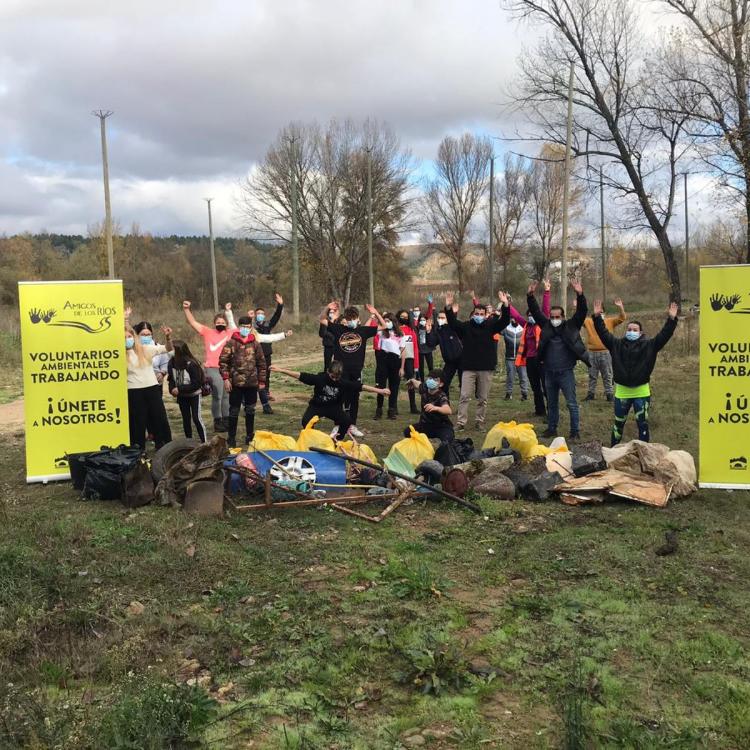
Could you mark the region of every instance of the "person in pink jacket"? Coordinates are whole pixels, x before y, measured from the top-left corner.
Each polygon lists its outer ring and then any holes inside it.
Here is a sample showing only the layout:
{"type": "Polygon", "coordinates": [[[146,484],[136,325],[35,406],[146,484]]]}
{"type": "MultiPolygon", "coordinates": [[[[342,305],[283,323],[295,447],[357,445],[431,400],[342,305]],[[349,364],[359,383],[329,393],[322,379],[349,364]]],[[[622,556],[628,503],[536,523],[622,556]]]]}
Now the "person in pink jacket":
{"type": "MultiPolygon", "coordinates": [[[[527,309],[525,317],[511,304],[510,309],[511,317],[524,327],[518,352],[516,358],[516,366],[526,366],[526,371],[534,396],[535,416],[546,417],[546,394],[544,384],[544,374],[537,358],[537,349],[541,328],[527,309]]],[[[549,318],[551,305],[551,284],[548,278],[543,281],[544,288],[542,303],[542,313],[549,318]]]]}

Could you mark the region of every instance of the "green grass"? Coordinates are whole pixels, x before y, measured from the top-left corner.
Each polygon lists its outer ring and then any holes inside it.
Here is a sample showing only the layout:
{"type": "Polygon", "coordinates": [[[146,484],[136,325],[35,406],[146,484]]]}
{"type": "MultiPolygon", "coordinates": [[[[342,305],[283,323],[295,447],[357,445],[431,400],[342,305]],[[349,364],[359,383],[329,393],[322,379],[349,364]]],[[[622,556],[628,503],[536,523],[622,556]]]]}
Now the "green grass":
{"type": "MultiPolygon", "coordinates": [[[[4,474],[0,529],[0,747],[55,748],[119,747],[402,748],[419,732],[428,748],[500,748],[744,748],[750,744],[750,668],[747,615],[750,604],[750,498],[746,492],[702,491],[661,511],[620,502],[592,508],[479,499],[485,514],[479,517],[450,505],[420,502],[400,509],[380,525],[369,525],[328,510],[277,511],[205,521],[155,506],[129,512],[116,504],[81,502],[68,485],[25,486],[22,438],[8,436],[0,446],[4,474]],[[663,559],[653,554],[669,528],[679,531],[679,552],[663,559]],[[145,605],[140,616],[126,611],[133,600],[145,605]]],[[[677,339],[664,354],[654,378],[653,439],[696,453],[697,362],[677,339]]],[[[258,417],[258,427],[295,435],[309,390],[277,376],[275,415],[258,417]]],[[[368,442],[381,457],[407,424],[404,403],[400,422],[371,422],[374,398],[363,394],[361,410],[368,442]]],[[[611,406],[601,399],[582,405],[582,437],[607,439],[611,406]]],[[[493,384],[490,420],[529,419],[529,403],[503,401],[502,375],[493,384]]],[[[292,356],[313,360],[319,352],[310,330],[292,356]]],[[[289,356],[280,345],[277,360],[289,356]]]]}

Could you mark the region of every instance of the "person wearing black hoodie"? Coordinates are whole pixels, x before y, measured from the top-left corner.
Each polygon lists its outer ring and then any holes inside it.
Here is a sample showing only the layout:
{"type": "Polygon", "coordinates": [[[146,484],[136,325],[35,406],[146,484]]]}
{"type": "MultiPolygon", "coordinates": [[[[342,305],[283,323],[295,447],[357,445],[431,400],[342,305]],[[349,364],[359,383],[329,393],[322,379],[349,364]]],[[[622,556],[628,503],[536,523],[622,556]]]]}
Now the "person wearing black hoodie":
{"type": "Polygon", "coordinates": [[[168,385],[170,393],[175,397],[181,413],[185,437],[192,438],[193,434],[191,422],[195,424],[199,439],[205,443],[206,439],[205,428],[201,415],[201,394],[205,376],[201,366],[192,354],[187,344],[183,341],[174,341],[174,354],[168,362],[168,385]]]}
{"type": "Polygon", "coordinates": [[[463,346],[459,337],[455,330],[449,326],[445,310],[436,311],[433,314],[433,319],[427,321],[426,328],[427,335],[426,340],[428,346],[434,348],[439,346],[444,365],[442,369],[443,390],[450,398],[450,384],[457,373],[460,388],[462,374],[461,363],[461,358],[463,346]]]}
{"type": "MultiPolygon", "coordinates": [[[[254,312],[254,328],[260,334],[270,334],[273,330],[280,320],[283,312],[284,305],[282,296],[277,292],[274,296],[276,304],[276,309],[270,320],[266,320],[265,309],[261,307],[256,308],[254,312]]],[[[267,369],[267,380],[265,389],[261,390],[259,395],[265,415],[274,413],[269,402],[273,399],[270,393],[270,369],[267,369]]],[[[269,368],[272,362],[273,346],[270,342],[261,344],[266,362],[267,368],[269,368]]]]}
{"type": "Polygon", "coordinates": [[[537,353],[537,359],[544,370],[547,399],[548,426],[542,437],[556,437],[559,418],[559,395],[561,390],[565,398],[570,417],[570,440],[579,439],[579,407],[577,402],[574,369],[579,359],[589,366],[588,352],[580,334],[580,330],[584,323],[588,308],[581,284],[577,281],[572,281],[571,286],[577,295],[575,313],[570,319],[566,319],[564,308],[555,305],[550,308],[549,318],[543,314],[534,295],[538,282],[532,282],[529,286],[527,294],[528,309],[541,329],[537,353]]]}
{"type": "Polygon", "coordinates": [[[447,293],[445,311],[448,323],[461,339],[462,345],[461,366],[463,370],[457,420],[457,427],[460,431],[466,427],[469,402],[476,394],[477,404],[475,427],[480,430],[484,424],[492,376],[497,366],[497,345],[495,335],[500,334],[510,321],[509,302],[505,292],[498,292],[498,298],[502,304],[500,313],[487,317],[485,305],[478,304],[474,306],[470,321],[459,321],[457,317],[458,307],[454,302],[454,294],[447,293]]]}
{"type": "Polygon", "coordinates": [[[614,337],[605,324],[603,317],[603,308],[601,300],[596,300],[594,304],[593,321],[596,332],[611,354],[615,385],[614,398],[614,421],[611,438],[612,447],[620,442],[629,410],[633,407],[638,427],[639,439],[649,443],[650,437],[648,421],[648,414],[650,403],[650,377],[653,371],[658,353],[668,342],[676,329],[678,309],[677,303],[672,302],[669,307],[667,320],[659,333],[651,339],[645,338],[639,321],[629,321],[623,338],[614,337]]]}

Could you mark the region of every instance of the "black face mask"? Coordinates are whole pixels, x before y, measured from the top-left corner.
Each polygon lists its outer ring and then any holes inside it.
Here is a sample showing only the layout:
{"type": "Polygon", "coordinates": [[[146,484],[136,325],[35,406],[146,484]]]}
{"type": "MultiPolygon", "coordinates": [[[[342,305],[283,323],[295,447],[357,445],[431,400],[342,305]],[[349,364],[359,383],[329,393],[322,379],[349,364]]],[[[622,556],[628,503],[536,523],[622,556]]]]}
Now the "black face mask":
{"type": "Polygon", "coordinates": [[[215,327],[216,331],[220,332],[224,332],[226,329],[226,325],[218,325],[218,323],[215,327]]]}
{"type": "Polygon", "coordinates": [[[406,317],[402,318],[399,318],[399,322],[403,325],[408,323],[408,318],[404,318],[406,317]]]}

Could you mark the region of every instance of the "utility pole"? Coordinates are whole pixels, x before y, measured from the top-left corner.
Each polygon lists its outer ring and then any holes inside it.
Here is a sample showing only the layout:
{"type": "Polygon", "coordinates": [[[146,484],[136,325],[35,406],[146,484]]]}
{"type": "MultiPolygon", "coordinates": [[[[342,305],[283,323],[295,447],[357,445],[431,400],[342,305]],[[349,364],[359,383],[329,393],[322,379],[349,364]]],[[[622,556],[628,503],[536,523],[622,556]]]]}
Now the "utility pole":
{"type": "Polygon", "coordinates": [[[570,65],[568,91],[567,122],[565,164],[563,206],[561,252],[561,265],[560,306],[566,309],[568,279],[568,231],[569,209],[570,175],[571,167],[573,100],[574,64],[572,61],[570,65]]]}
{"type": "Polygon", "coordinates": [[[290,183],[291,197],[291,220],[292,224],[291,233],[293,272],[293,310],[292,319],[294,324],[298,326],[300,319],[300,289],[298,239],[297,204],[297,189],[296,170],[297,154],[296,143],[298,139],[296,136],[286,137],[291,147],[290,183]]]}
{"type": "Polygon", "coordinates": [[[371,305],[375,306],[374,279],[373,252],[373,239],[372,235],[373,231],[372,206],[372,145],[366,149],[367,151],[367,239],[368,261],[369,287],[369,299],[371,305]]]}
{"type": "Polygon", "coordinates": [[[215,255],[214,238],[212,224],[212,215],[211,206],[212,198],[206,198],[208,209],[209,237],[210,249],[210,260],[211,266],[214,310],[219,312],[218,290],[217,283],[216,270],[215,255]]]}
{"type": "Polygon", "coordinates": [[[688,172],[683,173],[684,183],[684,213],[685,235],[685,270],[684,297],[687,301],[689,292],[689,230],[688,207],[688,172]]]}
{"type": "Polygon", "coordinates": [[[490,178],[489,201],[489,294],[489,298],[492,303],[495,295],[494,284],[494,245],[493,241],[494,237],[494,161],[495,159],[494,154],[490,158],[490,178]]]}
{"type": "Polygon", "coordinates": [[[106,136],[106,119],[114,113],[112,111],[98,110],[91,113],[100,119],[101,142],[105,207],[105,234],[107,251],[108,275],[110,279],[115,279],[112,228],[111,205],[110,201],[109,178],[108,155],[106,136]]]}
{"type": "Polygon", "coordinates": [[[602,280],[602,300],[606,306],[607,270],[606,247],[605,222],[604,193],[603,176],[603,169],[600,165],[599,175],[600,179],[600,231],[602,280]]]}

